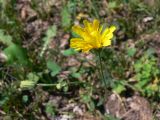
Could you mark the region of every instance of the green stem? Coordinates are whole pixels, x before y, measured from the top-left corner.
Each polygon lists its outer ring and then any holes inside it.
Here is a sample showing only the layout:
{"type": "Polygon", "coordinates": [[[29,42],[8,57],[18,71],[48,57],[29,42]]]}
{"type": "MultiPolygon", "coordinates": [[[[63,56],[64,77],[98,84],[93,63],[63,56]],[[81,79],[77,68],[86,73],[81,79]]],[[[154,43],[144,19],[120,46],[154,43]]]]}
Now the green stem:
{"type": "Polygon", "coordinates": [[[40,83],[38,84],[37,85],[37,86],[48,87],[56,86],[58,84],[46,84],[40,83]]]}
{"type": "Polygon", "coordinates": [[[101,57],[101,53],[102,52],[98,51],[98,54],[100,66],[100,71],[102,82],[103,84],[104,82],[105,88],[106,90],[107,88],[107,84],[105,80],[105,76],[104,76],[102,62],[101,57]]]}
{"type": "MultiPolygon", "coordinates": [[[[35,85],[38,85],[36,86],[48,87],[52,87],[58,85],[56,84],[47,84],[43,83],[39,83],[35,85]]],[[[81,82],[71,82],[67,84],[70,85],[74,85],[85,84],[87,83],[81,82]]]]}

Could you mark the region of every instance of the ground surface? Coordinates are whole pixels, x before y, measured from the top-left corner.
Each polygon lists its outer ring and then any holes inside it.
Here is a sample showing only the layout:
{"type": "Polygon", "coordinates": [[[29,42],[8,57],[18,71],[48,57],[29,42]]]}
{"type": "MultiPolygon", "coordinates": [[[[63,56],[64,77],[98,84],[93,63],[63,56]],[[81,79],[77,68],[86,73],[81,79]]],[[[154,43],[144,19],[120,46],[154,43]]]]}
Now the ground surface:
{"type": "MultiPolygon", "coordinates": [[[[159,97],[158,99],[159,90],[152,89],[150,95],[146,86],[157,84],[153,88],[159,87],[159,81],[157,83],[156,78],[160,81],[158,73],[152,76],[151,71],[148,79],[155,79],[149,84],[145,85],[145,87],[140,90],[133,85],[137,83],[135,77],[136,73],[133,66],[149,48],[154,48],[154,57],[156,60],[156,69],[152,65],[149,69],[154,68],[155,71],[159,69],[158,65],[160,65],[160,37],[159,26],[160,22],[158,14],[158,9],[153,10],[151,6],[156,6],[156,1],[146,1],[141,4],[130,3],[124,0],[121,4],[114,1],[99,0],[88,0],[84,1],[76,0],[46,0],[18,0],[15,2],[10,2],[11,6],[8,5],[8,15],[6,11],[6,15],[11,22],[7,22],[3,18],[1,28],[13,37],[13,41],[17,44],[19,44],[27,51],[27,55],[31,64],[24,67],[17,67],[18,62],[9,64],[5,61],[4,57],[0,54],[1,61],[0,86],[0,119],[5,120],[102,120],[153,120],[151,119],[160,120],[160,114],[159,97]],[[128,82],[119,89],[109,87],[107,92],[105,95],[104,89],[101,85],[96,64],[96,57],[91,53],[76,53],[72,51],[66,52],[69,48],[69,41],[73,34],[70,27],[74,24],[81,24],[84,19],[92,20],[95,18],[99,19],[101,23],[113,24],[117,25],[117,28],[112,49],[119,57],[113,56],[106,52],[103,56],[104,61],[112,65],[108,65],[113,81],[116,80],[120,81],[124,79],[128,82]],[[21,81],[29,79],[28,74],[32,73],[33,76],[37,75],[39,80],[32,89],[22,89],[20,86],[21,81]],[[46,31],[52,26],[56,26],[56,33],[54,32],[55,28],[51,29],[51,38],[49,38],[47,46],[43,52],[42,49],[45,45],[44,42],[47,38],[46,31]],[[130,48],[136,48],[136,53],[125,52],[130,48]],[[56,62],[60,67],[60,68],[55,65],[49,64],[49,60],[56,62]],[[10,17],[11,10],[13,10],[17,18],[10,17]],[[134,56],[129,58],[124,55],[128,53],[130,55],[134,54],[134,56]],[[16,18],[19,22],[12,26],[12,20],[14,23],[16,18]],[[111,61],[106,60],[106,55],[110,60],[111,57],[111,61]],[[40,53],[43,53],[43,57],[40,58],[40,53]],[[55,75],[51,73],[57,71],[55,75]],[[17,39],[20,38],[20,43],[17,39]],[[141,42],[144,45],[140,46],[141,42]],[[152,14],[148,13],[152,11],[152,14]]],[[[7,46],[2,42],[2,50],[7,46]]],[[[152,62],[147,62],[148,64],[152,64],[152,62]]]]}

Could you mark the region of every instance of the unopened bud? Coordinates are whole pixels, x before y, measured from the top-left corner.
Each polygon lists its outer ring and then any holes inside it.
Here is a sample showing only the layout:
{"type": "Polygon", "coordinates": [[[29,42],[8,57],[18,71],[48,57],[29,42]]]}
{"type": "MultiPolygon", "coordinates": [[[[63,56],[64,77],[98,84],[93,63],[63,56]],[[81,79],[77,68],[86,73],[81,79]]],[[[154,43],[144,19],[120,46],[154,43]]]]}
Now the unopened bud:
{"type": "Polygon", "coordinates": [[[20,86],[20,88],[25,89],[32,89],[35,85],[36,83],[33,81],[27,80],[23,80],[25,81],[21,81],[20,86]]]}

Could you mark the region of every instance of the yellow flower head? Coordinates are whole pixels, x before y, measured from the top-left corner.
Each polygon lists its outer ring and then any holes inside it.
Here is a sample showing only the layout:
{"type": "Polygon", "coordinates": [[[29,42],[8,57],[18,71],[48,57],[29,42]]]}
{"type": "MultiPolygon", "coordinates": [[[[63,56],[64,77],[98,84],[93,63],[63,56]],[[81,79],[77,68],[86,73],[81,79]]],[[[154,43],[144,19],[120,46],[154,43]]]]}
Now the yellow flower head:
{"type": "Polygon", "coordinates": [[[102,47],[111,45],[111,40],[113,37],[113,32],[114,32],[116,28],[115,26],[111,26],[110,28],[105,28],[104,32],[103,30],[102,32],[103,26],[100,26],[100,24],[98,20],[94,20],[93,23],[91,23],[86,20],[84,20],[83,23],[84,23],[84,27],[83,28],[79,26],[74,26],[73,25],[72,30],[80,36],[79,38],[72,38],[70,41],[70,47],[75,49],[76,50],[82,50],[82,52],[87,52],[91,50],[92,49],[96,48],[100,48],[102,47]]]}

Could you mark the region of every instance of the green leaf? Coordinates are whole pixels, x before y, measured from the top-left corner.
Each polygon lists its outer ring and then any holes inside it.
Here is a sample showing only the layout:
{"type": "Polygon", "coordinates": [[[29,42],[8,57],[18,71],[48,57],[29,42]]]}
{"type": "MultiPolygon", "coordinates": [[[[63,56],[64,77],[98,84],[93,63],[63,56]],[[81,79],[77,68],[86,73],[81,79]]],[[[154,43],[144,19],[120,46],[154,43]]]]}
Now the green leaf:
{"type": "Polygon", "coordinates": [[[9,35],[6,35],[2,29],[0,29],[0,42],[2,42],[4,44],[9,46],[9,45],[13,44],[12,39],[13,38],[9,35]]]}
{"type": "Polygon", "coordinates": [[[129,48],[127,51],[127,53],[129,57],[133,57],[134,56],[136,52],[136,48],[129,48]]]}
{"type": "Polygon", "coordinates": [[[61,70],[61,68],[58,64],[53,61],[48,61],[47,63],[47,67],[50,71],[51,69],[51,75],[54,76],[58,74],[61,70]]]}
{"type": "Polygon", "coordinates": [[[66,84],[66,86],[64,86],[63,91],[66,92],[67,92],[69,88],[66,84]]]}
{"type": "Polygon", "coordinates": [[[148,82],[148,80],[147,79],[143,79],[143,81],[139,81],[136,85],[135,83],[135,87],[139,89],[143,89],[143,88],[148,82]]]}
{"type": "Polygon", "coordinates": [[[22,99],[25,104],[28,100],[29,100],[28,95],[23,95],[22,99]]]}
{"type": "Polygon", "coordinates": [[[87,95],[82,95],[82,99],[84,103],[89,103],[87,102],[91,101],[91,97],[87,95]]]}
{"type": "Polygon", "coordinates": [[[29,62],[27,57],[27,53],[25,49],[20,46],[15,44],[11,44],[11,45],[4,49],[4,51],[3,51],[7,57],[7,62],[11,64],[14,64],[12,63],[16,62],[22,65],[27,65],[29,62]]]}
{"type": "Polygon", "coordinates": [[[100,98],[96,106],[100,106],[103,105],[104,101],[104,98],[100,97],[100,98]]]}
{"type": "Polygon", "coordinates": [[[149,48],[146,52],[147,55],[149,56],[154,54],[155,53],[155,49],[153,48],[149,48]]]}
{"type": "Polygon", "coordinates": [[[113,2],[109,2],[108,7],[111,9],[117,8],[117,2],[115,1],[111,1],[113,2]]]}
{"type": "Polygon", "coordinates": [[[136,72],[140,72],[143,66],[143,64],[139,61],[137,61],[134,65],[135,70],[136,72]]]}
{"type": "Polygon", "coordinates": [[[7,96],[1,96],[2,98],[0,100],[0,106],[4,105],[9,99],[9,97],[7,96]]]}
{"type": "Polygon", "coordinates": [[[114,84],[113,91],[114,91],[119,94],[124,91],[126,90],[125,86],[122,82],[124,81],[116,81],[115,86],[114,84]]]}
{"type": "Polygon", "coordinates": [[[123,0],[124,3],[129,3],[129,0],[123,0]]]}
{"type": "Polygon", "coordinates": [[[71,15],[68,9],[68,7],[64,6],[61,12],[62,21],[60,22],[62,22],[62,26],[65,27],[69,27],[71,24],[71,15]]]}
{"type": "Polygon", "coordinates": [[[81,76],[81,74],[79,73],[72,73],[71,76],[75,78],[80,78],[81,76]]]}
{"type": "Polygon", "coordinates": [[[29,80],[33,81],[38,82],[39,78],[39,76],[32,72],[33,73],[29,73],[27,76],[28,80],[29,80]]]}
{"type": "Polygon", "coordinates": [[[104,116],[104,120],[121,120],[119,119],[114,117],[114,116],[108,114],[104,116]]]}
{"type": "Polygon", "coordinates": [[[21,88],[24,90],[29,90],[33,88],[34,88],[37,83],[39,79],[39,76],[34,73],[29,73],[27,76],[28,79],[26,80],[21,81],[20,85],[20,89],[21,88]]]}
{"type": "Polygon", "coordinates": [[[44,42],[43,47],[40,53],[41,58],[42,57],[44,53],[52,39],[52,38],[56,36],[57,31],[57,27],[54,25],[50,27],[49,27],[45,34],[46,36],[42,39],[44,42]]]}
{"type": "Polygon", "coordinates": [[[73,10],[75,13],[77,2],[76,0],[69,0],[67,6],[69,13],[73,13],[73,10]]]}
{"type": "Polygon", "coordinates": [[[79,37],[81,36],[79,35],[73,31],[71,31],[72,37],[76,37],[74,38],[79,37]]]}
{"type": "Polygon", "coordinates": [[[89,100],[91,101],[89,102],[88,107],[90,111],[94,111],[95,109],[95,104],[93,100],[89,100]]]}
{"type": "MultiPolygon", "coordinates": [[[[53,26],[49,27],[46,33],[46,37],[49,38],[55,37],[57,32],[57,28],[54,24],[53,26]]],[[[45,41],[45,40],[44,39],[44,41],[45,41]]]]}
{"type": "Polygon", "coordinates": [[[78,52],[77,51],[71,48],[66,50],[65,50],[61,53],[65,56],[69,56],[74,55],[78,52]]]}
{"type": "Polygon", "coordinates": [[[49,114],[53,117],[55,116],[55,108],[52,103],[48,102],[46,106],[45,112],[49,114]]]}

